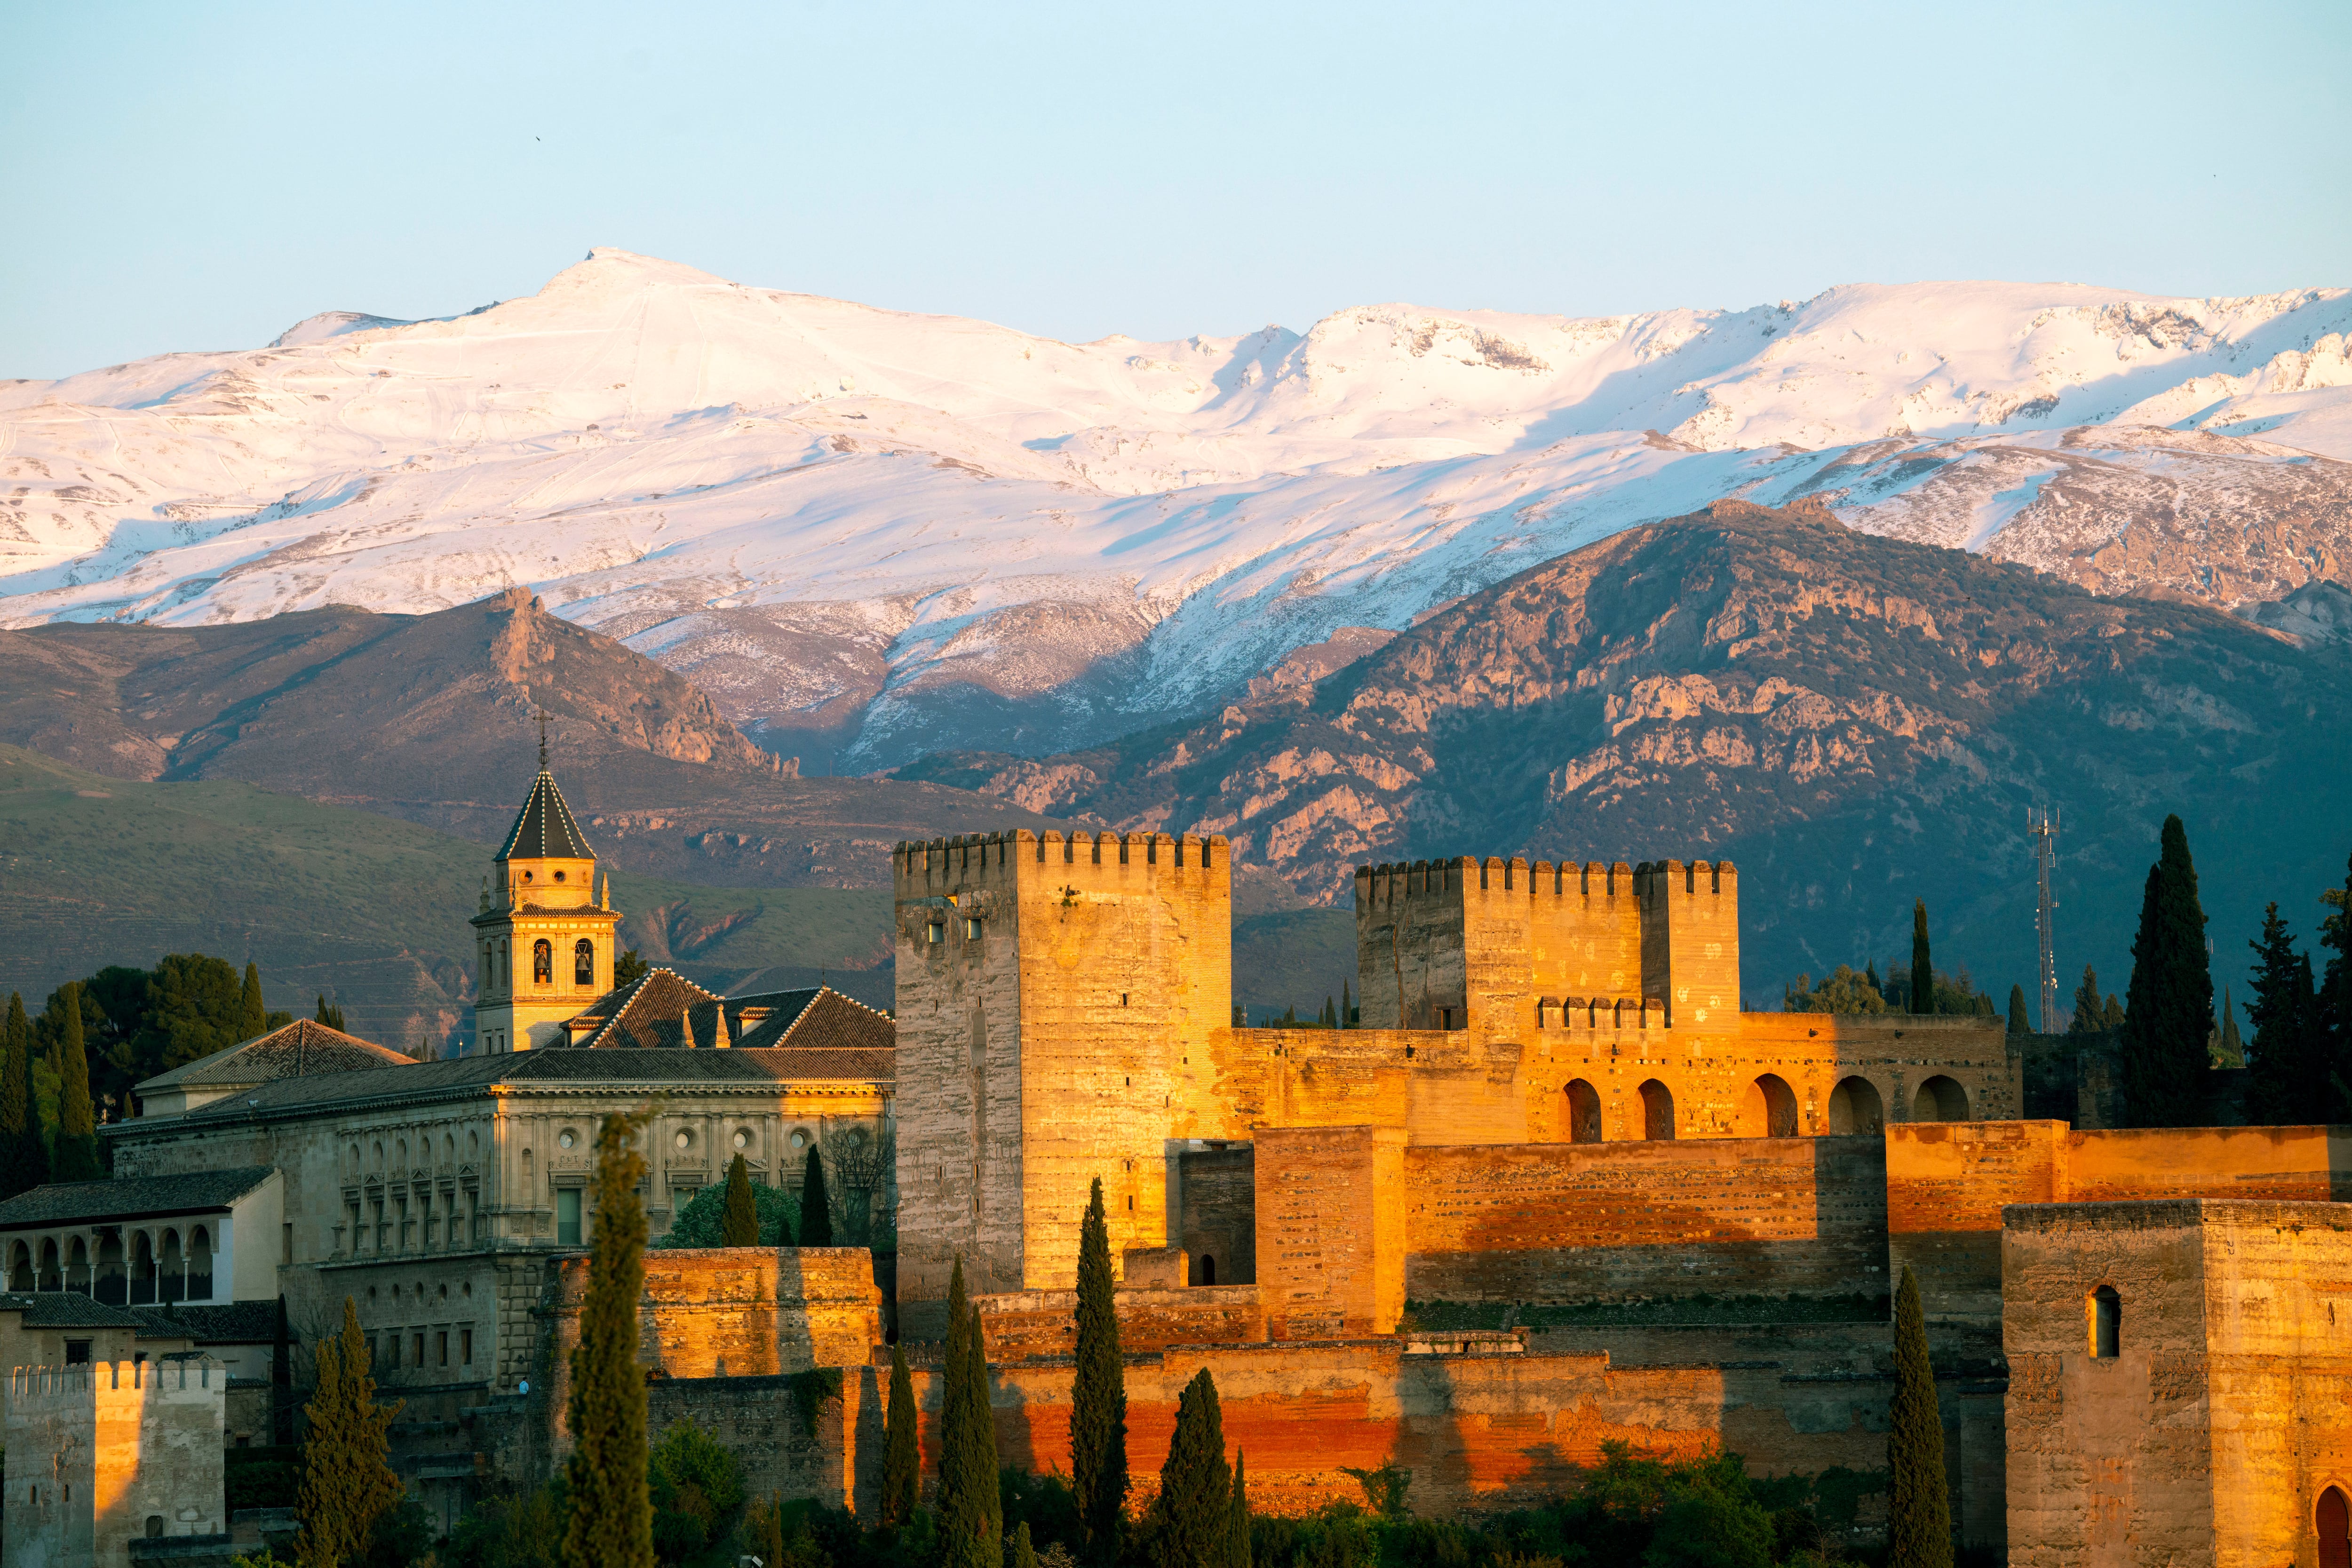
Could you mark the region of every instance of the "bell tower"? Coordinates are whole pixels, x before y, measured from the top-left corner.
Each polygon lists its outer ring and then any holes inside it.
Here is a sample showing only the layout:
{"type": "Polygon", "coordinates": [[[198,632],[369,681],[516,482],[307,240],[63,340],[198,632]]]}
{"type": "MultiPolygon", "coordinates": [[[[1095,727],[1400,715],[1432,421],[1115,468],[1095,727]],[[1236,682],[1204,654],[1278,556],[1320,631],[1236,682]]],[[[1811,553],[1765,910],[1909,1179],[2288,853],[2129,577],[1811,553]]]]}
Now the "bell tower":
{"type": "Polygon", "coordinates": [[[599,887],[595,858],[549,771],[545,714],[541,713],[540,770],[481,894],[480,910],[472,920],[478,950],[477,1050],[487,1053],[524,1050],[561,1041],[562,1024],[612,987],[618,911],[610,907],[609,878],[599,887]]]}

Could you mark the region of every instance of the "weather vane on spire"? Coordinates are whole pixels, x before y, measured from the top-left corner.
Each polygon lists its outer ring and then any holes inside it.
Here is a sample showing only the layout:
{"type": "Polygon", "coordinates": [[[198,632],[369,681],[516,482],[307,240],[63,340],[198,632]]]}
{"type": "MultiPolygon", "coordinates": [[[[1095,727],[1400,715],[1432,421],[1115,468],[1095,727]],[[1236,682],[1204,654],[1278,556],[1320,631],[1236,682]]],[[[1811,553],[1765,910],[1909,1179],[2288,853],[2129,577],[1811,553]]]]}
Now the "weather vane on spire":
{"type": "Polygon", "coordinates": [[[540,728],[539,749],[539,766],[541,773],[548,770],[548,753],[547,727],[550,717],[545,711],[542,704],[535,716],[540,728]]]}

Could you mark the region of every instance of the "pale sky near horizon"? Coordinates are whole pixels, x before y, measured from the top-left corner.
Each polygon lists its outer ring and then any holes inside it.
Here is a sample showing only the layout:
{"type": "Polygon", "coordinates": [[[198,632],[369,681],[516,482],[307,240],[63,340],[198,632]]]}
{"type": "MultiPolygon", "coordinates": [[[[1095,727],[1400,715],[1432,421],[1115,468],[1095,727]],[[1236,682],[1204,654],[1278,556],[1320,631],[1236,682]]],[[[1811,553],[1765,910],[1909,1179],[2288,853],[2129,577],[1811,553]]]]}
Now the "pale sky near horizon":
{"type": "Polygon", "coordinates": [[[0,377],[47,378],[166,351],[252,347],[324,309],[435,317],[529,293],[598,244],[663,256],[746,283],[988,320],[1068,341],[1237,333],[1372,301],[1592,315],[1675,306],[1739,308],[1848,282],[1950,278],[2062,279],[2168,294],[2227,296],[2352,281],[2352,5],[183,5],[35,6],[0,10],[0,377]]]}

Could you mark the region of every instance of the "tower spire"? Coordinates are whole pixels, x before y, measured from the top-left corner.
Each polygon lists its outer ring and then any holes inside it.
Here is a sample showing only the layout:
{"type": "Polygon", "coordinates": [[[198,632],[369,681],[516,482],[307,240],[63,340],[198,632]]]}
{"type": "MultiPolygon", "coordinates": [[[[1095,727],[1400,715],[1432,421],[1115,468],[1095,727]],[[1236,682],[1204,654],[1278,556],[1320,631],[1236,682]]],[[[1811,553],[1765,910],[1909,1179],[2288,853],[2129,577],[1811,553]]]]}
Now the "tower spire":
{"type": "Polygon", "coordinates": [[[536,716],[540,731],[539,742],[539,768],[541,773],[547,772],[549,760],[547,736],[547,727],[550,717],[541,705],[536,716]]]}

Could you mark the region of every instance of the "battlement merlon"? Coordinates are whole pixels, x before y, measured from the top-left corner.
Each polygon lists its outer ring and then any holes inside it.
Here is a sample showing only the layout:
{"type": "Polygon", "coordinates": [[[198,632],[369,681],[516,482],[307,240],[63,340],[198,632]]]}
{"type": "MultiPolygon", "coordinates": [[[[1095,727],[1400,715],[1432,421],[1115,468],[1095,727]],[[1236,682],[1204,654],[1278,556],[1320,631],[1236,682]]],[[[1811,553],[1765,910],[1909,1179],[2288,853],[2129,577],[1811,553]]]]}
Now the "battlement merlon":
{"type": "Polygon", "coordinates": [[[1150,876],[1185,874],[1188,879],[1206,878],[1216,886],[1231,886],[1227,841],[1221,836],[1034,831],[1021,829],[1009,832],[961,835],[898,843],[893,852],[894,889],[900,900],[942,897],[968,887],[1011,887],[1035,877],[1080,883],[1099,872],[1115,884],[1134,891],[1133,875],[1139,870],[1150,876]]]}
{"type": "Polygon", "coordinates": [[[1358,868],[1355,874],[1361,1021],[1366,1026],[1472,1030],[1503,1040],[1536,1025],[1544,998],[1626,998],[1654,1005],[1665,1027],[1730,1027],[1738,1007],[1737,871],[1730,861],[1561,862],[1455,857],[1358,868]]]}
{"type": "Polygon", "coordinates": [[[168,1397],[190,1392],[201,1397],[216,1397],[226,1390],[228,1375],[226,1366],[206,1354],[154,1361],[125,1361],[63,1365],[19,1365],[9,1370],[7,1407],[28,1412],[49,1407],[84,1406],[125,1393],[168,1397]]]}

